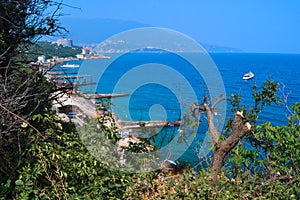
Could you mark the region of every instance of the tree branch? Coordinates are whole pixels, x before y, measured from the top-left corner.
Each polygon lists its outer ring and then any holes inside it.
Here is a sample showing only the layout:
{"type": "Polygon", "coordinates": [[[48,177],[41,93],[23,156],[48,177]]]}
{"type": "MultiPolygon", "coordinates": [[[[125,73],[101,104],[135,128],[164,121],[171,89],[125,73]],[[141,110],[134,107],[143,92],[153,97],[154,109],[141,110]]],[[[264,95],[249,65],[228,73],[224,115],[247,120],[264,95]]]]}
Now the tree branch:
{"type": "Polygon", "coordinates": [[[203,105],[206,113],[209,127],[209,130],[212,137],[213,142],[215,147],[219,146],[220,137],[220,133],[218,131],[215,127],[213,120],[213,112],[212,108],[207,105],[209,104],[205,104],[203,105]]]}
{"type": "Polygon", "coordinates": [[[14,113],[8,109],[0,103],[0,106],[1,108],[9,113],[14,116],[14,117],[19,119],[30,126],[32,128],[43,138],[44,138],[44,137],[40,131],[38,130],[26,120],[18,115],[14,113]]]}
{"type": "Polygon", "coordinates": [[[213,110],[217,105],[217,104],[221,103],[220,102],[229,100],[230,102],[230,98],[227,98],[224,97],[220,98],[215,102],[214,103],[211,107],[213,110]]]}

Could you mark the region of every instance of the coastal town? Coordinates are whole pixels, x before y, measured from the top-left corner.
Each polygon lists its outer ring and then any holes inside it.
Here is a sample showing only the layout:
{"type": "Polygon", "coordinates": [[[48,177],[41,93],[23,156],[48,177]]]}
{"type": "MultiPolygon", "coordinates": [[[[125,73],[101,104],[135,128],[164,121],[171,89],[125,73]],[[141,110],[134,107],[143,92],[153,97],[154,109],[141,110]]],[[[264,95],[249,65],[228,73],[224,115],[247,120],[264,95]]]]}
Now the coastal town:
{"type": "MultiPolygon", "coordinates": [[[[79,75],[75,72],[70,72],[66,73],[65,69],[75,68],[79,68],[79,65],[67,64],[71,61],[94,59],[110,59],[110,56],[103,54],[99,54],[90,47],[81,47],[81,53],[72,56],[64,57],[53,56],[52,58],[48,58],[44,55],[39,55],[36,62],[32,62],[31,65],[39,67],[39,71],[43,72],[49,81],[54,82],[58,87],[62,88],[63,93],[56,92],[53,96],[59,96],[59,98],[53,102],[53,108],[62,121],[71,121],[78,126],[82,126],[90,119],[101,117],[101,111],[98,110],[95,102],[101,99],[106,99],[127,97],[131,94],[89,94],[83,93],[80,89],[81,86],[92,85],[96,84],[91,74],[83,75],[79,75]],[[58,70],[52,70],[53,68],[58,66],[58,70]]],[[[141,136],[138,130],[142,128],[155,128],[169,126],[177,126],[182,125],[180,121],[169,122],[167,121],[125,121],[120,119],[113,113],[118,131],[121,135],[132,135],[141,136]]],[[[64,38],[51,43],[55,45],[69,48],[73,48],[73,40],[64,38]]]]}
{"type": "Polygon", "coordinates": [[[88,46],[83,47],[75,46],[74,47],[73,42],[71,39],[63,38],[64,39],[59,39],[56,41],[51,42],[51,46],[54,48],[61,47],[70,49],[74,51],[70,55],[66,56],[62,56],[60,57],[56,55],[48,56],[44,55],[42,51],[40,55],[38,55],[36,61],[32,61],[30,64],[33,66],[39,66],[41,70],[46,71],[47,71],[57,65],[66,62],[74,60],[78,60],[97,59],[109,59],[110,57],[106,55],[102,54],[99,54],[95,51],[94,51],[92,47],[88,46]]]}

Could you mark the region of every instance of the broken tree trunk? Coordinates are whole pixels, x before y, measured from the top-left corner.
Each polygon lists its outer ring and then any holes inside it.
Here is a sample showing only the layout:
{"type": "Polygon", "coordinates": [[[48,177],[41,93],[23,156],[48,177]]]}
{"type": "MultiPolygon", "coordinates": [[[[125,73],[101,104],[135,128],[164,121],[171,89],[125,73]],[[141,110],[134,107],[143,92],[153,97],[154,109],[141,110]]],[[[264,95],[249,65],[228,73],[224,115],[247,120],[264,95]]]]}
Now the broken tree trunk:
{"type": "Polygon", "coordinates": [[[244,117],[242,112],[237,111],[234,118],[233,122],[231,135],[222,141],[220,139],[221,133],[216,129],[213,118],[213,111],[217,104],[221,102],[221,101],[230,100],[226,98],[219,98],[211,107],[207,103],[207,97],[205,97],[201,105],[195,105],[193,112],[198,109],[198,110],[206,113],[207,119],[209,129],[212,139],[215,150],[211,165],[212,171],[212,184],[217,185],[218,175],[221,171],[221,169],[228,154],[242,138],[244,136],[252,129],[250,123],[242,121],[244,117]]]}
{"type": "Polygon", "coordinates": [[[215,127],[213,119],[213,110],[217,103],[221,102],[223,100],[228,100],[225,98],[220,98],[214,105],[210,107],[209,105],[204,103],[202,108],[199,105],[198,109],[205,112],[207,116],[209,128],[209,131],[211,135],[215,150],[211,165],[212,170],[212,185],[216,185],[217,181],[217,177],[220,172],[226,158],[228,154],[235,146],[241,139],[247,133],[251,130],[251,126],[247,121],[246,124],[243,120],[244,117],[242,113],[238,111],[235,113],[235,117],[233,122],[232,133],[229,137],[222,141],[220,141],[220,133],[215,127]]]}
{"type": "Polygon", "coordinates": [[[226,158],[228,154],[236,145],[241,139],[247,133],[251,130],[251,126],[248,122],[244,123],[242,113],[238,111],[238,112],[235,113],[235,117],[233,123],[232,134],[222,142],[215,143],[215,151],[212,162],[211,166],[213,171],[212,172],[212,185],[216,185],[217,181],[217,177],[220,172],[226,158]]]}

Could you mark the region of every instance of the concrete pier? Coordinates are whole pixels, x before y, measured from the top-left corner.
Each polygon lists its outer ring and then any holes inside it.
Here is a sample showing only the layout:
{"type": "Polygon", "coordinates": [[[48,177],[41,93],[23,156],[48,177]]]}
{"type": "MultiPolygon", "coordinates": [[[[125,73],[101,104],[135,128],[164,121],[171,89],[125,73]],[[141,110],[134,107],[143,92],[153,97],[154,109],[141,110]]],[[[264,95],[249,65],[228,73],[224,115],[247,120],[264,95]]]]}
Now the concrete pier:
{"type": "Polygon", "coordinates": [[[175,126],[180,126],[181,124],[181,122],[179,121],[174,122],[162,121],[119,121],[119,128],[120,130],[137,129],[144,127],[147,128],[158,127],[175,126]]]}
{"type": "Polygon", "coordinates": [[[113,98],[122,97],[129,96],[129,94],[83,94],[81,95],[88,99],[96,99],[109,98],[113,98]]]}
{"type": "Polygon", "coordinates": [[[77,74],[77,72],[72,72],[58,71],[51,71],[47,72],[47,75],[55,76],[59,75],[72,74],[77,74]]]}

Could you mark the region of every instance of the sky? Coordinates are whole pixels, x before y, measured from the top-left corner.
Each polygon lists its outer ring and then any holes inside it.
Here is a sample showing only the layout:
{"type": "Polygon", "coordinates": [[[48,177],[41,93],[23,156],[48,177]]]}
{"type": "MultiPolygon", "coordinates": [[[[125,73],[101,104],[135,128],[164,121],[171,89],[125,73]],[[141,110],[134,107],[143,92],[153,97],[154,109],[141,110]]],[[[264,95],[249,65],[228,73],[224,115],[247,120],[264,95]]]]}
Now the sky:
{"type": "Polygon", "coordinates": [[[172,29],[183,33],[200,42],[216,45],[237,48],[247,52],[280,53],[300,53],[300,0],[104,0],[64,0],[65,4],[75,7],[65,7],[63,11],[68,18],[90,19],[101,18],[117,19],[128,21],[134,21],[153,26],[172,29]]]}

